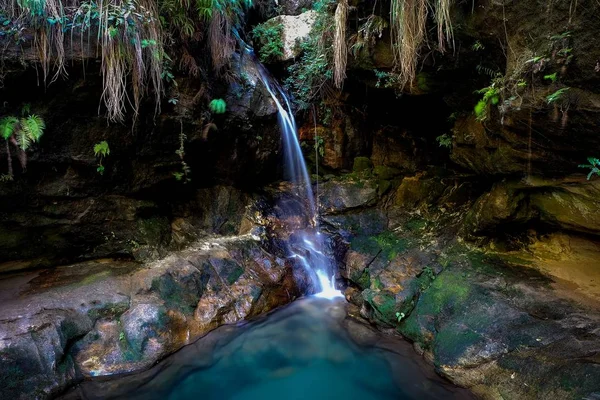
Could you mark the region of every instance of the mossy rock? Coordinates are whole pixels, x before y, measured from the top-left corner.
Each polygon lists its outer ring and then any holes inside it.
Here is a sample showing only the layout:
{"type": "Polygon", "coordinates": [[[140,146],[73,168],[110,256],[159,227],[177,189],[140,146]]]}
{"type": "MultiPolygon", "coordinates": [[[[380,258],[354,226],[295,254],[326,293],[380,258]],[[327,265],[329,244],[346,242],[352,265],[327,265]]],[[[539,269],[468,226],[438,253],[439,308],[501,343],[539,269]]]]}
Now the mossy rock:
{"type": "Polygon", "coordinates": [[[391,180],[396,177],[397,177],[402,173],[399,169],[382,165],[378,165],[373,168],[373,174],[379,178],[380,179],[387,180],[391,180]]]}
{"type": "Polygon", "coordinates": [[[353,172],[364,172],[369,171],[373,168],[373,164],[371,160],[367,157],[355,157],[354,160],[353,165],[353,169],[352,167],[353,172]]]}
{"type": "Polygon", "coordinates": [[[374,311],[375,318],[381,322],[385,323],[385,324],[394,326],[396,323],[396,313],[398,309],[394,295],[385,291],[378,291],[370,289],[366,289],[363,293],[363,299],[371,306],[374,311]]]}

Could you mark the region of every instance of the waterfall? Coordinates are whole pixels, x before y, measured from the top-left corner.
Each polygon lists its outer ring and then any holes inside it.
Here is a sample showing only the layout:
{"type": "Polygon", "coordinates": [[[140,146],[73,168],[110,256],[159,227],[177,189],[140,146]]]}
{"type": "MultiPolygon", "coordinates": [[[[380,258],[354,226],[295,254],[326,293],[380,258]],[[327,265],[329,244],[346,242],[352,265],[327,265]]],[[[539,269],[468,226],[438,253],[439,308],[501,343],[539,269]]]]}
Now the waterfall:
{"type": "Polygon", "coordinates": [[[297,135],[297,127],[289,100],[285,92],[264,67],[255,57],[253,51],[249,46],[242,44],[243,49],[248,59],[255,64],[261,81],[274,101],[278,111],[278,121],[282,133],[285,164],[285,175],[297,189],[297,194],[307,209],[305,211],[309,218],[312,226],[293,233],[288,250],[289,256],[297,259],[311,279],[317,290],[316,296],[327,298],[333,298],[342,296],[341,292],[335,289],[335,268],[333,260],[325,254],[325,237],[320,231],[318,225],[318,212],[312,187],[308,172],[297,135]]]}

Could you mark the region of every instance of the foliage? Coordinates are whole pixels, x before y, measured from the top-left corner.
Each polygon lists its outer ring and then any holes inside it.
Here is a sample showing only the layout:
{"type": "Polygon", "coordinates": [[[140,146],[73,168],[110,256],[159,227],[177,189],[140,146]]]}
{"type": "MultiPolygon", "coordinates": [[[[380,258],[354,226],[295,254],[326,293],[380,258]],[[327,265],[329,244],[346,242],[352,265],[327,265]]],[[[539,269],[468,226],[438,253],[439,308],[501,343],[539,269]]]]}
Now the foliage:
{"type": "Polygon", "coordinates": [[[340,0],[337,5],[334,17],[335,29],[333,44],[333,81],[336,88],[340,89],[346,77],[347,57],[348,48],[346,42],[346,31],[349,9],[348,0],[340,0]]]}
{"type": "Polygon", "coordinates": [[[94,154],[98,160],[97,172],[101,175],[103,175],[105,168],[102,163],[103,159],[110,154],[110,149],[108,144],[105,140],[95,144],[93,148],[94,154]]]}
{"type": "Polygon", "coordinates": [[[323,98],[330,87],[330,82],[333,77],[332,60],[333,56],[332,52],[333,30],[334,25],[331,20],[331,16],[325,12],[319,12],[317,18],[309,36],[306,40],[299,44],[302,54],[298,62],[291,65],[288,69],[289,75],[285,82],[287,88],[293,95],[296,103],[300,109],[306,109],[319,97],[323,98]]]}
{"type": "Polygon", "coordinates": [[[206,38],[215,70],[219,71],[227,64],[236,44],[231,31],[241,23],[244,12],[251,4],[250,0],[75,0],[5,0],[0,5],[0,39],[4,37],[12,38],[17,45],[30,40],[35,48],[45,84],[66,75],[66,56],[84,58],[93,53],[96,46],[101,60],[101,71],[103,78],[103,88],[101,98],[106,108],[106,117],[112,121],[123,121],[129,107],[133,108],[135,119],[143,97],[150,93],[155,97],[156,112],[160,111],[160,100],[165,92],[165,84],[174,83],[172,68],[177,64],[166,53],[167,47],[177,59],[181,69],[197,76],[200,68],[187,48],[206,38]],[[73,53],[80,50],[80,56],[73,53]]]}
{"type": "Polygon", "coordinates": [[[544,76],[545,81],[546,80],[550,80],[553,84],[554,83],[557,81],[557,74],[555,71],[553,74],[549,74],[544,76]]]}
{"type": "Polygon", "coordinates": [[[417,72],[417,63],[420,55],[420,51],[426,41],[427,32],[426,25],[428,17],[429,9],[433,10],[435,20],[437,28],[438,51],[445,52],[447,41],[453,47],[454,36],[450,16],[451,0],[416,0],[412,1],[392,0],[390,10],[390,26],[395,64],[395,69],[399,76],[399,87],[403,88],[406,84],[412,85],[417,72]]]}
{"type": "Polygon", "coordinates": [[[565,87],[558,90],[554,92],[546,97],[546,102],[549,104],[557,103],[559,100],[563,99],[564,94],[570,89],[569,87],[565,87]]]}
{"type": "Polygon", "coordinates": [[[266,63],[275,61],[283,56],[283,42],[282,38],[283,30],[283,25],[272,20],[256,26],[253,30],[252,33],[253,38],[259,43],[259,55],[260,61],[266,63]]]}
{"type": "Polygon", "coordinates": [[[226,104],[225,100],[221,99],[214,99],[209,103],[209,107],[212,112],[216,114],[221,114],[225,113],[226,109],[226,104]]]}
{"type": "Polygon", "coordinates": [[[45,122],[40,116],[33,114],[26,116],[30,109],[26,104],[21,111],[22,117],[18,118],[14,116],[6,116],[0,120],[0,135],[6,142],[6,148],[8,167],[8,173],[1,180],[13,180],[13,174],[12,159],[10,145],[11,143],[16,149],[18,158],[23,169],[26,169],[27,159],[26,152],[32,144],[39,141],[45,130],[45,122]]]}
{"type": "Polygon", "coordinates": [[[476,40],[471,47],[471,48],[473,51],[477,51],[484,50],[485,48],[485,46],[478,40],[476,40]]]}
{"type": "Polygon", "coordinates": [[[350,47],[350,52],[356,59],[364,51],[375,45],[377,38],[381,38],[384,30],[389,26],[387,21],[378,15],[370,14],[365,23],[360,26],[356,34],[352,35],[349,40],[351,44],[350,47]]]}
{"type": "Polygon", "coordinates": [[[582,164],[577,167],[582,168],[590,169],[590,171],[587,176],[587,180],[590,180],[591,178],[594,174],[600,176],[600,159],[592,157],[588,157],[587,160],[588,160],[588,164],[582,164]]]}
{"type": "Polygon", "coordinates": [[[317,153],[321,158],[324,157],[324,138],[320,136],[316,135],[315,134],[314,141],[314,148],[317,153]]]}
{"type": "Polygon", "coordinates": [[[483,94],[482,100],[479,100],[474,109],[475,114],[478,121],[483,121],[487,119],[489,113],[489,109],[490,105],[497,105],[500,100],[500,93],[501,91],[499,87],[500,79],[495,79],[490,86],[484,88],[475,92],[479,94],[483,94]]]}
{"type": "Polygon", "coordinates": [[[452,146],[452,136],[446,133],[437,137],[436,138],[437,143],[438,141],[440,147],[444,147],[449,148],[452,146]]]}
{"type": "Polygon", "coordinates": [[[185,155],[185,142],[187,138],[183,131],[183,123],[184,122],[180,121],[180,128],[181,126],[179,137],[180,145],[176,153],[180,160],[181,170],[173,173],[173,175],[177,181],[182,181],[185,185],[191,181],[191,169],[184,159],[185,155]]]}

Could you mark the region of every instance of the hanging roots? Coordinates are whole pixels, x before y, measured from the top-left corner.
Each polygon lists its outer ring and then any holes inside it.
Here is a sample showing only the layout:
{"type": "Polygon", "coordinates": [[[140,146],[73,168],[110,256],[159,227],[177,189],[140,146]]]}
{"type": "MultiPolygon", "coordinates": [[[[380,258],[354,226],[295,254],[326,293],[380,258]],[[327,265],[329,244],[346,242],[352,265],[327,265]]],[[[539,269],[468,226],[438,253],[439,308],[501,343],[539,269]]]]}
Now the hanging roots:
{"type": "Polygon", "coordinates": [[[142,96],[147,92],[147,86],[152,85],[156,99],[157,113],[160,106],[160,98],[163,93],[162,75],[164,55],[163,40],[156,2],[152,0],[101,0],[89,2],[81,2],[77,0],[0,0],[0,9],[8,15],[15,25],[33,27],[33,47],[41,66],[44,82],[48,84],[48,78],[53,70],[50,84],[60,76],[66,76],[65,32],[70,31],[71,49],[74,49],[73,42],[74,36],[79,36],[81,57],[85,59],[84,35],[89,43],[93,32],[100,50],[102,61],[103,89],[102,100],[107,110],[108,119],[114,121],[123,121],[128,102],[137,114],[142,96]],[[132,98],[128,97],[127,84],[131,84],[132,98]]]}
{"type": "Polygon", "coordinates": [[[337,88],[341,88],[346,77],[346,71],[348,51],[346,41],[346,28],[348,16],[348,0],[340,0],[335,11],[335,32],[333,45],[334,51],[334,71],[333,69],[334,84],[337,88]]]}
{"type": "Polygon", "coordinates": [[[426,25],[428,14],[429,1],[433,2],[432,6],[437,26],[437,36],[440,51],[444,52],[448,41],[453,48],[453,33],[450,16],[450,0],[392,0],[390,12],[390,22],[392,41],[392,48],[400,86],[403,87],[407,84],[412,84],[416,76],[417,64],[422,46],[426,41],[426,25]]]}

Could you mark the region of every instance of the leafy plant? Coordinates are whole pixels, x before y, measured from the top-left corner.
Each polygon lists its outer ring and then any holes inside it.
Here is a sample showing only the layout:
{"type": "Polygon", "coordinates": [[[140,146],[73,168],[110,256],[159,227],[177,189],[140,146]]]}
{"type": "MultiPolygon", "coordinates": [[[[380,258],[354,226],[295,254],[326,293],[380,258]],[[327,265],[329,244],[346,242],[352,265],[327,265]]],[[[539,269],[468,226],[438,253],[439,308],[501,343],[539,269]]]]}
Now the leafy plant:
{"type": "Polygon", "coordinates": [[[396,312],[396,316],[397,322],[401,322],[406,316],[404,312],[396,312]]]}
{"type": "Polygon", "coordinates": [[[546,97],[546,101],[548,104],[552,104],[557,102],[562,99],[565,93],[570,89],[569,87],[565,87],[558,90],[551,94],[546,97]]]}
{"type": "Polygon", "coordinates": [[[437,143],[438,141],[440,147],[444,147],[449,148],[452,146],[452,136],[446,133],[437,137],[436,138],[437,143]]]}
{"type": "Polygon", "coordinates": [[[314,141],[314,148],[320,157],[324,157],[324,138],[320,136],[316,135],[315,134],[314,141]]]}
{"type": "Polygon", "coordinates": [[[180,128],[181,126],[179,137],[180,145],[176,153],[180,160],[181,170],[173,173],[173,175],[177,181],[183,181],[183,183],[187,183],[191,181],[191,169],[184,159],[185,155],[185,142],[188,137],[184,134],[183,127],[183,123],[184,122],[180,121],[180,128]]]}
{"type": "Polygon", "coordinates": [[[45,129],[45,123],[42,118],[34,114],[27,116],[24,115],[29,112],[29,105],[23,107],[21,118],[9,116],[0,119],[0,135],[6,142],[6,147],[8,167],[8,173],[5,180],[13,180],[13,170],[10,143],[14,146],[17,152],[17,156],[23,169],[26,169],[27,159],[26,152],[34,142],[39,141],[45,129]]]}
{"type": "Polygon", "coordinates": [[[216,114],[221,114],[225,113],[226,109],[226,104],[225,100],[221,99],[214,99],[209,103],[209,107],[212,112],[216,114]]]}
{"type": "Polygon", "coordinates": [[[588,164],[582,164],[577,167],[582,168],[590,169],[590,171],[587,176],[587,180],[590,180],[591,178],[594,174],[600,176],[600,159],[592,157],[588,157],[587,160],[588,160],[588,164]]]}
{"type": "Polygon", "coordinates": [[[555,83],[557,80],[557,74],[555,71],[553,74],[545,75],[544,78],[545,80],[549,80],[553,83],[555,83]]]}
{"type": "Polygon", "coordinates": [[[484,121],[488,116],[490,103],[492,105],[497,105],[500,100],[500,90],[499,85],[501,78],[499,77],[492,81],[491,85],[475,92],[479,94],[483,94],[482,100],[479,100],[474,109],[475,114],[478,121],[484,121]]]}
{"type": "Polygon", "coordinates": [[[259,43],[259,57],[261,61],[266,63],[275,61],[284,55],[283,52],[283,42],[282,37],[283,31],[283,27],[282,23],[278,23],[271,20],[257,26],[253,29],[252,34],[253,38],[259,43]]]}
{"type": "Polygon", "coordinates": [[[105,157],[107,157],[110,153],[110,149],[108,144],[105,140],[95,144],[93,148],[94,154],[98,160],[97,172],[101,175],[103,175],[105,168],[102,163],[105,157]]]}
{"type": "Polygon", "coordinates": [[[477,51],[484,50],[485,48],[485,46],[478,40],[476,41],[475,41],[471,47],[473,51],[477,51]]]}

